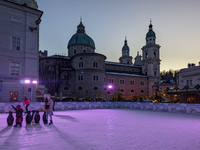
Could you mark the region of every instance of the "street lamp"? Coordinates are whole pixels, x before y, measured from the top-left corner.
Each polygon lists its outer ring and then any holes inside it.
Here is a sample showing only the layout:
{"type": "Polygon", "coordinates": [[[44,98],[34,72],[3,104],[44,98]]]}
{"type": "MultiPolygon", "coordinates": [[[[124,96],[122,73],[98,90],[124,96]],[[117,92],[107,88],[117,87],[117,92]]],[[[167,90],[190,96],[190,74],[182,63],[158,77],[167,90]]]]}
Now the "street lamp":
{"type": "MultiPolygon", "coordinates": [[[[37,88],[37,80],[24,79],[26,80],[21,80],[20,83],[23,84],[36,84],[36,90],[37,88]]],[[[32,99],[32,89],[30,86],[28,89],[29,95],[30,102],[32,99]]]]}
{"type": "Polygon", "coordinates": [[[107,88],[108,89],[107,92],[107,100],[109,100],[109,92],[112,88],[113,90],[113,85],[108,85],[107,88]]]}

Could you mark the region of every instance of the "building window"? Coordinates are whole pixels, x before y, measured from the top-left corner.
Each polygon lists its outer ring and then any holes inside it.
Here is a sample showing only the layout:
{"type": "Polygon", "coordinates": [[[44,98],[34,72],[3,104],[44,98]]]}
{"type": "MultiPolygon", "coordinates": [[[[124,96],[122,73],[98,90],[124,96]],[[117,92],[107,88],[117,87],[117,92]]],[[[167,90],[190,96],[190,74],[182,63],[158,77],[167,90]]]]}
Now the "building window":
{"type": "Polygon", "coordinates": [[[10,91],[10,102],[17,102],[18,100],[18,92],[16,92],[12,91],[11,93],[10,91]]]}
{"type": "Polygon", "coordinates": [[[69,91],[70,90],[69,87],[65,86],[67,87],[64,87],[64,90],[69,91]]]}
{"type": "Polygon", "coordinates": [[[189,80],[187,80],[187,84],[189,87],[189,80]]]}
{"type": "Polygon", "coordinates": [[[93,89],[94,91],[98,91],[98,87],[96,86],[94,86],[93,89]]]}
{"type": "Polygon", "coordinates": [[[144,93],[144,90],[141,90],[141,93],[144,93]]]}
{"type": "Polygon", "coordinates": [[[148,53],[146,53],[145,57],[148,58],[148,53]]]}
{"type": "Polygon", "coordinates": [[[132,92],[134,92],[133,88],[131,91],[132,92]]]}
{"type": "Polygon", "coordinates": [[[78,89],[79,91],[83,90],[82,86],[79,86],[78,89]]]}
{"type": "Polygon", "coordinates": [[[78,75],[78,81],[83,81],[84,76],[82,75],[78,75]]]}
{"type": "Polygon", "coordinates": [[[123,93],[124,91],[124,89],[119,90],[123,93]]]}
{"type": "Polygon", "coordinates": [[[98,81],[99,77],[98,75],[93,75],[92,79],[94,80],[92,81],[98,81]]]}
{"type": "Polygon", "coordinates": [[[123,85],[124,85],[125,81],[124,83],[124,80],[120,80],[120,84],[123,85]]]}
{"type": "Polygon", "coordinates": [[[156,57],[156,52],[154,52],[153,57],[156,57]]]}
{"type": "Polygon", "coordinates": [[[134,85],[134,80],[130,80],[130,85],[134,85]]]}
{"type": "Polygon", "coordinates": [[[85,53],[86,51],[84,48],[83,52],[85,53]]]}
{"type": "Polygon", "coordinates": [[[79,62],[79,68],[83,68],[83,62],[79,62]]]}
{"type": "Polygon", "coordinates": [[[93,62],[93,68],[98,68],[98,62],[93,62]]]}
{"type": "Polygon", "coordinates": [[[144,81],[140,81],[140,85],[144,85],[144,81]]]}
{"type": "Polygon", "coordinates": [[[18,62],[11,62],[11,75],[19,75],[19,73],[20,67],[19,69],[20,65],[18,62]]]}
{"type": "Polygon", "coordinates": [[[73,50],[74,56],[76,53],[76,49],[73,50]]]}
{"type": "Polygon", "coordinates": [[[154,72],[154,76],[158,75],[157,74],[155,70],[154,72]]]}
{"type": "Polygon", "coordinates": [[[110,79],[112,78],[108,79],[108,83],[114,83],[114,79],[110,79]]]}
{"type": "Polygon", "coordinates": [[[12,37],[12,49],[15,50],[20,50],[20,38],[16,37],[12,37]]]}
{"type": "Polygon", "coordinates": [[[190,86],[192,86],[192,80],[190,80],[190,86]]]}

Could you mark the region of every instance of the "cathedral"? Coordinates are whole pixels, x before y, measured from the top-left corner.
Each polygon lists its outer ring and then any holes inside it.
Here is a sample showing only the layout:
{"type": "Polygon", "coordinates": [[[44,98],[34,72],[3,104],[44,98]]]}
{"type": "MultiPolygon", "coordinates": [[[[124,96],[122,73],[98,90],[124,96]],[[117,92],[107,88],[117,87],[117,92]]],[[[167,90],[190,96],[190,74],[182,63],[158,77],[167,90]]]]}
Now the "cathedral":
{"type": "Polygon", "coordinates": [[[135,56],[133,64],[133,57],[129,55],[130,51],[127,39],[125,39],[124,44],[122,48],[122,55],[119,59],[119,62],[114,62],[106,61],[106,56],[102,54],[95,52],[95,43],[91,37],[86,34],[85,27],[81,20],[77,28],[76,33],[72,36],[67,45],[68,51],[68,56],[55,55],[51,56],[47,56],[47,51],[43,52],[40,51],[39,71],[40,83],[46,86],[48,93],[55,94],[67,97],[84,98],[97,98],[110,99],[115,97],[119,95],[126,100],[131,99],[135,96],[153,96],[156,92],[152,89],[160,84],[160,56],[159,52],[160,50],[160,46],[156,44],[156,35],[153,30],[153,26],[150,22],[149,29],[146,35],[146,44],[141,48],[142,52],[142,57],[138,52],[136,58],[135,56]]]}

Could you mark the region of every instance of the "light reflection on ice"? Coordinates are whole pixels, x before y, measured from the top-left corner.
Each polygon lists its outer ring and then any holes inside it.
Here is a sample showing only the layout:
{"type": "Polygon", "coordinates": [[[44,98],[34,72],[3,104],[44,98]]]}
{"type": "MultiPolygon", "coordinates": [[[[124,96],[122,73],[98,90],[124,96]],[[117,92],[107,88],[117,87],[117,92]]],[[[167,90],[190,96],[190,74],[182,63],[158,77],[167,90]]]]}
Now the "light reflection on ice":
{"type": "MultiPolygon", "coordinates": [[[[60,150],[64,149],[77,150],[82,149],[93,150],[91,149],[100,150],[105,149],[109,150],[132,149],[162,149],[166,150],[171,149],[171,150],[184,149],[191,149],[195,150],[200,149],[200,116],[181,113],[160,112],[124,109],[94,109],[90,110],[79,110],[59,111],[55,111],[53,117],[53,125],[43,125],[42,120],[40,121],[40,125],[33,124],[29,126],[26,126],[24,121],[22,128],[7,127],[6,119],[8,114],[0,114],[0,149],[20,149],[27,149],[60,150]]],[[[39,115],[43,115],[41,111],[39,115]]]]}

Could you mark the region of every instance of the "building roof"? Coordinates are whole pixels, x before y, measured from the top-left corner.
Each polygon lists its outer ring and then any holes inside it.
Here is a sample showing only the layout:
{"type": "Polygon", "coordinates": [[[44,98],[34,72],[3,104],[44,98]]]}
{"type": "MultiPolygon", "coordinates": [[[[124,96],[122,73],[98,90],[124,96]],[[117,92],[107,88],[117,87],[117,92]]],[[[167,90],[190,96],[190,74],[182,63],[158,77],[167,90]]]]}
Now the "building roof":
{"type": "Polygon", "coordinates": [[[132,67],[143,68],[140,66],[133,65],[129,64],[125,64],[116,62],[113,62],[105,61],[105,64],[116,65],[123,66],[127,66],[132,67]]]}
{"type": "Polygon", "coordinates": [[[139,74],[132,74],[126,73],[112,72],[106,72],[106,74],[118,75],[129,76],[141,77],[145,77],[146,79],[147,76],[139,74]]]}
{"type": "Polygon", "coordinates": [[[80,44],[84,45],[89,46],[95,49],[95,44],[92,38],[85,33],[85,28],[83,24],[82,25],[82,21],[80,21],[80,23],[77,27],[77,33],[72,36],[68,43],[68,48],[73,45],[80,44]]]}
{"type": "Polygon", "coordinates": [[[129,47],[127,43],[127,40],[125,38],[123,49],[122,47],[122,51],[125,50],[129,50],[129,47]]]}
{"type": "Polygon", "coordinates": [[[152,37],[156,37],[155,31],[154,33],[152,26],[153,28],[153,26],[150,22],[149,29],[149,30],[147,34],[146,33],[146,38],[152,37]]]}

